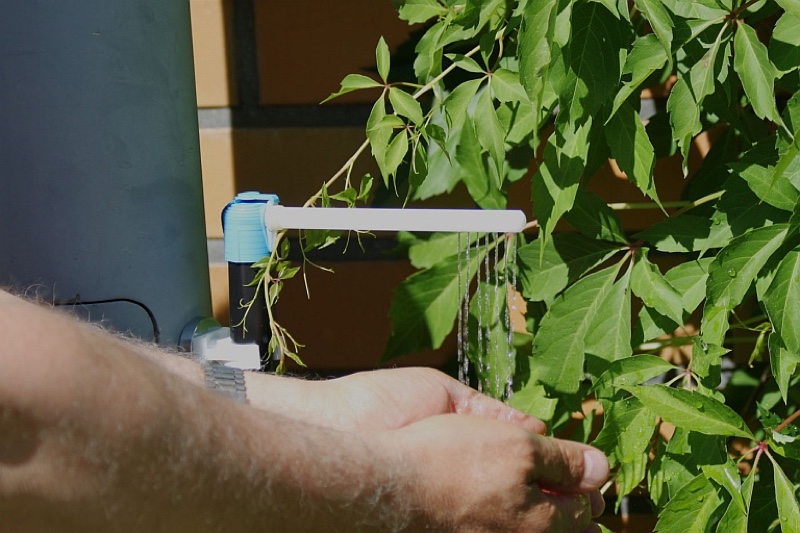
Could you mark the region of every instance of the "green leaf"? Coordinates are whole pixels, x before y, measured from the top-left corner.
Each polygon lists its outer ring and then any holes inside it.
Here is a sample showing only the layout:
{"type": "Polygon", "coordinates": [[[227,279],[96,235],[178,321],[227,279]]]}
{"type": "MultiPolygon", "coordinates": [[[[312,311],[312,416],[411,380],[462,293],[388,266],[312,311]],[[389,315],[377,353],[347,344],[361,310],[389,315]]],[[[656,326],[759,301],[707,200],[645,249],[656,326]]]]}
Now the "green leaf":
{"type": "Polygon", "coordinates": [[[395,175],[399,166],[402,162],[409,149],[408,140],[409,142],[407,130],[401,130],[391,141],[387,148],[385,158],[385,171],[390,175],[395,175]]]}
{"type": "Polygon", "coordinates": [[[800,1],[796,0],[776,0],[776,3],[781,7],[787,12],[797,17],[800,17],[800,1]]]}
{"type": "Polygon", "coordinates": [[[459,176],[467,188],[471,197],[482,209],[504,209],[506,199],[489,172],[483,158],[482,148],[480,144],[472,121],[468,120],[463,124],[459,142],[456,148],[456,160],[459,165],[459,176]]]}
{"type": "Polygon", "coordinates": [[[668,11],[660,0],[635,0],[635,4],[648,21],[665,52],[666,56],[671,60],[672,54],[672,33],[673,23],[668,11]]]}
{"type": "Polygon", "coordinates": [[[612,466],[621,465],[616,475],[619,486],[617,497],[618,506],[621,499],[635,489],[644,478],[647,472],[648,452],[650,441],[655,428],[656,419],[655,415],[634,398],[627,398],[617,403],[605,402],[608,406],[604,416],[604,424],[593,445],[606,453],[612,466]]]}
{"type": "Polygon", "coordinates": [[[687,160],[693,137],[703,129],[700,120],[700,110],[684,77],[680,77],[672,88],[667,101],[667,109],[673,133],[672,137],[679,147],[683,158],[683,170],[685,176],[688,172],[687,160]]]}
{"type": "Polygon", "coordinates": [[[749,474],[741,486],[741,495],[739,498],[733,497],[725,513],[721,519],[717,531],[720,533],[748,533],[748,521],[751,502],[754,479],[755,479],[756,468],[752,468],[749,474]]]}
{"type": "Polygon", "coordinates": [[[404,0],[398,9],[400,19],[407,21],[410,24],[416,24],[425,22],[433,18],[445,15],[448,9],[436,0],[404,0]]]}
{"type": "MultiPolygon", "coordinates": [[[[430,269],[414,273],[395,288],[390,311],[392,323],[392,331],[382,358],[383,362],[407,354],[430,348],[438,348],[453,328],[459,305],[461,287],[459,283],[458,259],[454,257],[445,260],[430,269]]],[[[479,252],[470,257],[470,271],[474,276],[477,262],[482,260],[483,254],[479,252]]]]}
{"type": "Polygon", "coordinates": [[[738,414],[729,407],[715,399],[693,391],[672,388],[662,385],[650,385],[646,386],[624,386],[647,407],[668,422],[685,429],[709,435],[738,436],[752,439],[754,437],[738,414]]]}
{"type": "Polygon", "coordinates": [[[772,226],[758,228],[732,240],[730,244],[721,250],[709,268],[709,277],[707,283],[707,302],[704,310],[702,331],[708,343],[721,345],[727,328],[727,321],[722,322],[720,315],[734,309],[743,299],[762,267],[782,243],[787,231],[788,224],[777,224],[772,226]]]}
{"type": "Polygon", "coordinates": [[[593,354],[609,362],[625,358],[631,355],[631,317],[630,268],[613,286],[599,306],[596,317],[585,336],[585,352],[593,354]]]}
{"type": "Polygon", "coordinates": [[[368,77],[360,74],[349,74],[342,80],[340,90],[337,92],[332,94],[322,101],[322,104],[344,94],[358,90],[367,89],[381,88],[382,85],[368,77]]]}
{"type": "Polygon", "coordinates": [[[537,418],[544,421],[548,421],[553,418],[558,401],[554,398],[548,397],[546,391],[542,385],[530,382],[522,388],[514,393],[512,397],[507,401],[508,405],[537,418]]]}
{"type": "Polygon", "coordinates": [[[408,252],[408,256],[411,263],[415,268],[422,269],[431,268],[446,258],[451,257],[464,252],[465,247],[473,244],[477,239],[480,234],[470,234],[468,240],[467,235],[456,233],[436,233],[431,235],[428,239],[416,239],[409,247],[408,252]]]}
{"type": "Polygon", "coordinates": [[[719,20],[725,17],[730,13],[715,0],[663,0],[663,3],[676,15],[685,19],[691,19],[707,21],[714,21],[719,20]]]}
{"type": "Polygon", "coordinates": [[[660,514],[655,530],[661,533],[697,533],[710,532],[712,527],[723,512],[723,501],[712,484],[703,475],[699,475],[683,486],[667,504],[660,514]]]}
{"type": "Polygon", "coordinates": [[[490,79],[490,83],[493,96],[501,102],[528,102],[528,97],[520,81],[519,74],[505,68],[501,68],[493,72],[490,79]]]}
{"type": "Polygon", "coordinates": [[[619,250],[619,246],[578,235],[565,233],[553,235],[544,246],[544,251],[540,258],[540,244],[537,240],[520,247],[518,251],[519,277],[522,284],[524,298],[533,301],[543,301],[549,304],[563,290],[570,284],[575,282],[584,274],[610,257],[619,250]]]}
{"type": "Polygon", "coordinates": [[[613,362],[593,385],[593,390],[600,390],[608,386],[621,387],[640,384],[648,380],[674,370],[678,370],[677,367],[659,357],[647,354],[638,354],[613,362]]]}
{"type": "Polygon", "coordinates": [[[792,13],[786,12],[779,18],[774,27],[769,45],[769,56],[774,65],[784,74],[800,68],[800,16],[792,13]]]}
{"type": "Polygon", "coordinates": [[[567,114],[567,120],[580,122],[596,114],[613,94],[617,87],[621,74],[620,49],[626,47],[626,37],[620,32],[621,28],[612,14],[601,5],[595,2],[580,2],[573,5],[571,18],[572,34],[566,54],[563,76],[555,82],[562,112],[567,114]]]}
{"type": "Polygon", "coordinates": [[[444,111],[447,121],[448,128],[451,133],[455,130],[459,129],[468,116],[467,111],[473,101],[483,80],[476,79],[467,81],[460,84],[448,95],[443,104],[444,111]]]}
{"type": "Polygon", "coordinates": [[[640,249],[634,265],[631,281],[631,290],[643,301],[645,305],[668,317],[678,324],[683,324],[683,304],[681,295],[665,280],[658,268],[647,259],[647,249],[640,249]]]}
{"type": "Polygon", "coordinates": [[[760,42],[754,29],[738,19],[738,27],[734,37],[734,68],[742,82],[745,93],[750,100],[753,110],[758,117],[768,119],[780,124],[781,120],[776,106],[774,84],[779,72],[769,59],[767,48],[760,42]]]}
{"type": "Polygon", "coordinates": [[[800,288],[797,282],[800,271],[800,248],[795,248],[782,259],[771,283],[765,292],[763,302],[774,330],[769,339],[769,345],[773,372],[784,400],[787,401],[789,382],[800,360],[800,334],[797,329],[797,323],[800,318],[800,288]]]}
{"type": "Polygon", "coordinates": [[[781,261],[775,275],[764,296],[764,305],[774,329],[773,335],[778,335],[788,350],[800,355],[800,330],[797,326],[800,321],[800,276],[800,246],[786,254],[781,261]]]}
{"type": "Polygon", "coordinates": [[[528,1],[523,12],[519,36],[518,55],[520,59],[520,80],[530,100],[536,108],[542,107],[543,93],[548,82],[549,69],[551,64],[551,48],[556,28],[556,16],[558,12],[558,0],[545,0],[541,1],[528,1]]]}
{"type": "Polygon", "coordinates": [[[624,104],[612,118],[604,130],[606,138],[612,154],[621,169],[632,183],[636,185],[643,193],[652,199],[660,206],[660,201],[656,192],[653,176],[653,171],[655,164],[655,152],[639,115],[631,104],[624,104]]]}
{"type": "Polygon", "coordinates": [[[780,518],[781,530],[784,533],[800,533],[800,507],[794,486],[791,481],[777,462],[771,455],[768,455],[773,465],[775,488],[775,497],[777,502],[778,514],[780,518]]]}
{"type": "Polygon", "coordinates": [[[669,56],[655,35],[651,33],[640,37],[633,43],[633,48],[627,56],[622,72],[622,76],[630,75],[630,79],[624,82],[623,86],[614,98],[613,107],[609,121],[628,98],[638,90],[643,82],[649,78],[652,74],[666,65],[669,56]]]}
{"type": "MultiPolygon", "coordinates": [[[[800,193],[787,179],[782,179],[785,169],[779,170],[776,166],[778,162],[778,153],[775,147],[773,138],[768,137],[762,139],[745,152],[739,161],[729,165],[733,172],[746,181],[750,189],[763,201],[779,209],[792,211],[800,198],[800,193]]],[[[791,162],[790,148],[787,158],[781,160],[791,162]]]]}
{"type": "Polygon", "coordinates": [[[389,88],[389,99],[395,112],[400,115],[410,119],[416,125],[420,125],[423,121],[423,115],[420,104],[410,94],[395,87],[389,88]]]}
{"type": "MultiPolygon", "coordinates": [[[[497,116],[492,99],[488,90],[484,90],[479,94],[474,112],[474,124],[478,139],[481,145],[490,155],[495,164],[498,178],[502,175],[503,164],[505,160],[505,131],[497,116]]],[[[498,181],[493,185],[499,189],[502,184],[498,181]]]]}
{"type": "Polygon", "coordinates": [[[706,297],[706,293],[705,289],[708,276],[708,269],[713,258],[709,257],[696,260],[688,261],[670,269],[664,276],[667,282],[675,288],[682,298],[684,311],[688,314],[692,313],[706,297]]]}
{"type": "Polygon", "coordinates": [[[452,61],[457,66],[465,71],[480,74],[485,74],[485,69],[478,64],[473,58],[460,54],[445,54],[445,56],[452,61]]]}
{"type": "Polygon", "coordinates": [[[544,159],[533,178],[532,196],[534,207],[539,219],[542,242],[546,242],[561,216],[572,208],[581,178],[586,166],[588,156],[589,142],[592,121],[591,117],[580,125],[574,124],[557,125],[556,133],[550,137],[544,150],[544,159]],[[564,143],[559,146],[556,144],[559,139],[564,143]]]}
{"type": "Polygon", "coordinates": [[[383,37],[381,37],[376,48],[376,64],[379,75],[383,82],[386,83],[388,78],[390,67],[390,51],[383,37]]]}
{"type": "Polygon", "coordinates": [[[577,229],[585,235],[594,239],[605,240],[622,244],[627,244],[627,238],[621,223],[615,212],[603,201],[592,192],[582,188],[577,191],[574,204],[571,210],[564,217],[577,229]]]}
{"type": "Polygon", "coordinates": [[[550,390],[573,394],[577,391],[584,376],[585,337],[595,321],[597,312],[612,287],[621,263],[586,276],[577,282],[557,298],[542,321],[534,342],[531,364],[531,368],[543,385],[550,390]]]}

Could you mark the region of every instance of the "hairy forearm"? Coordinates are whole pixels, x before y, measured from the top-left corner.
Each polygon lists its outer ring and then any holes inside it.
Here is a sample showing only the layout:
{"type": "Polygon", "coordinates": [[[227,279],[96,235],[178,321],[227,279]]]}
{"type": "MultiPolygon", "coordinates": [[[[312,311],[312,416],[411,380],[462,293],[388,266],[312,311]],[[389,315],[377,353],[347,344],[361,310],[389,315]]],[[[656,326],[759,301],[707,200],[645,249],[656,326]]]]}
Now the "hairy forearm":
{"type": "Polygon", "coordinates": [[[0,358],[5,370],[0,375],[0,515],[10,531],[255,531],[325,531],[390,530],[403,523],[399,469],[392,466],[395,458],[382,456],[369,435],[325,429],[269,411],[255,410],[212,394],[196,384],[203,377],[189,368],[190,380],[178,379],[145,353],[97,330],[0,293],[0,358]]]}

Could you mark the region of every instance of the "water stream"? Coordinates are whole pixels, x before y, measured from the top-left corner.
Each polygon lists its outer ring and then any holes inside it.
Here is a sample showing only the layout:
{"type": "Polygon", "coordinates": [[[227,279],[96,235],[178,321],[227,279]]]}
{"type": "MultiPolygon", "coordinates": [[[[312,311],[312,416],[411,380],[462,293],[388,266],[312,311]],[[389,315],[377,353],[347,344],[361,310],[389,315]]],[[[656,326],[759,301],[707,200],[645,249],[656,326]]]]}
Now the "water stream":
{"type": "Polygon", "coordinates": [[[457,340],[458,376],[461,382],[471,386],[470,364],[474,365],[472,374],[476,377],[475,389],[501,399],[510,398],[513,392],[513,376],[515,365],[515,351],[513,345],[513,327],[511,316],[517,312],[517,297],[516,240],[514,235],[492,233],[488,234],[459,234],[457,242],[458,266],[458,295],[457,340]]]}

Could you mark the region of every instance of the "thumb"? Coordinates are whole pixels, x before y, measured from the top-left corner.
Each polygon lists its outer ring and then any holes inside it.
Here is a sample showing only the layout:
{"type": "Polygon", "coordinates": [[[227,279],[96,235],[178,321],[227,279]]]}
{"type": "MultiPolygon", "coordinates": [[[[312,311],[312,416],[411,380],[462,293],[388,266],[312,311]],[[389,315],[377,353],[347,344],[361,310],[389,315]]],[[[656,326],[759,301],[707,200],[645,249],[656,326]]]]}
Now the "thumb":
{"type": "Polygon", "coordinates": [[[590,446],[575,442],[532,435],[535,440],[534,465],[529,482],[560,492],[589,492],[597,489],[608,479],[609,469],[608,460],[602,452],[590,446]]]}

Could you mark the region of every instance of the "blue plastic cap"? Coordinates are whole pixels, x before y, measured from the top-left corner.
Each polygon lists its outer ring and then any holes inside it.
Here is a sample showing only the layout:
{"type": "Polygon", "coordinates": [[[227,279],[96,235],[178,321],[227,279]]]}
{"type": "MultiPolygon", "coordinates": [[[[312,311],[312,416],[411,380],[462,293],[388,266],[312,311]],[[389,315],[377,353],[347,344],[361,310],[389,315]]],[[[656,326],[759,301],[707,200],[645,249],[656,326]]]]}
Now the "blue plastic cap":
{"type": "Polygon", "coordinates": [[[270,254],[271,250],[268,240],[268,234],[264,221],[264,210],[267,205],[280,203],[277,195],[260,193],[255,191],[249,191],[238,194],[222,211],[222,220],[224,239],[225,258],[227,262],[238,263],[253,263],[270,254]]]}

